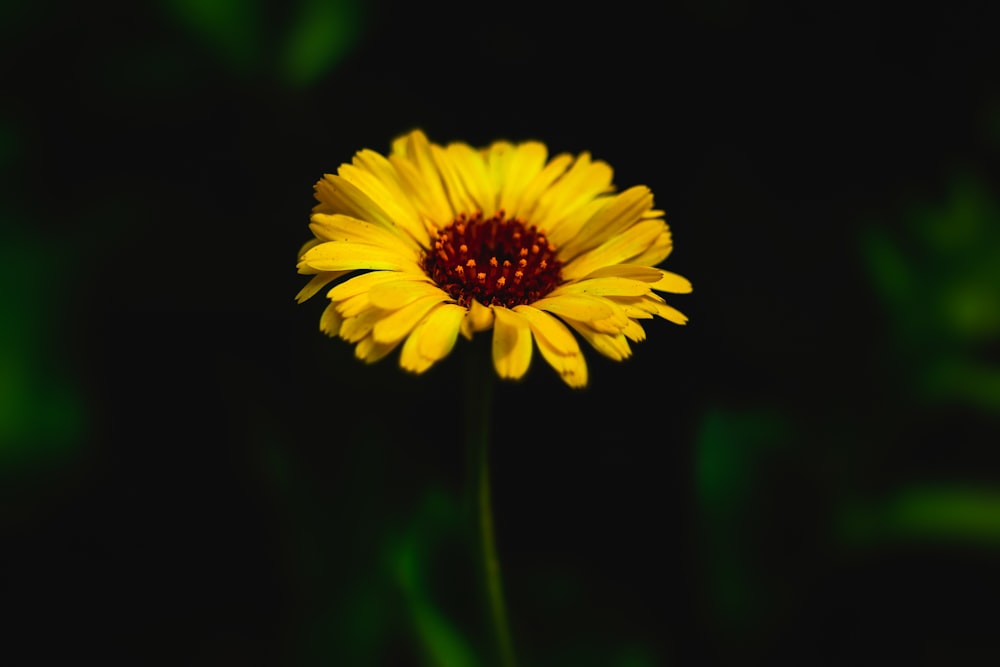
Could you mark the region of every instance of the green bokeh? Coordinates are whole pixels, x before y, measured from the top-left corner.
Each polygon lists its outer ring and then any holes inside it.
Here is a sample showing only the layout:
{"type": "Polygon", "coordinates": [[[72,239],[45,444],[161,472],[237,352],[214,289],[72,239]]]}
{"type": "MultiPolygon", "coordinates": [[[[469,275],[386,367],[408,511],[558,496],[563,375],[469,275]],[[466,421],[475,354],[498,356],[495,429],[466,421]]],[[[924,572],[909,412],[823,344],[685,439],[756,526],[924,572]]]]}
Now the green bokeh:
{"type": "Polygon", "coordinates": [[[841,537],[856,545],[873,545],[911,543],[961,544],[996,547],[1000,546],[1000,494],[997,490],[970,485],[916,484],[905,488],[880,503],[852,503],[845,508],[840,526],[841,537]]]}
{"type": "Polygon", "coordinates": [[[273,77],[293,88],[303,88],[316,83],[337,65],[357,42],[362,28],[362,12],[359,0],[300,0],[282,5],[256,0],[164,0],[166,9],[177,25],[197,36],[217,57],[230,72],[242,77],[273,77]]]}
{"type": "Polygon", "coordinates": [[[755,499],[761,495],[763,479],[761,464],[773,453],[787,447],[792,427],[781,414],[760,409],[739,411],[712,409],[703,417],[696,445],[695,480],[702,521],[702,535],[708,563],[710,601],[723,624],[743,627],[759,609],[764,593],[760,588],[760,573],[755,571],[749,555],[755,549],[752,525],[755,499]]]}
{"type": "Polygon", "coordinates": [[[357,0],[303,0],[299,4],[285,44],[281,64],[283,81],[294,87],[305,87],[318,81],[337,63],[345,56],[357,41],[361,24],[360,8],[357,0]]]}
{"type": "Polygon", "coordinates": [[[52,267],[65,267],[65,263],[56,261],[59,253],[55,247],[44,247],[13,229],[13,225],[0,225],[0,469],[17,470],[26,465],[48,464],[60,461],[78,450],[82,443],[86,421],[84,402],[72,375],[64,364],[67,354],[58,341],[62,340],[62,327],[67,326],[58,296],[60,272],[52,267]]]}
{"type": "Polygon", "coordinates": [[[1000,368],[987,358],[987,350],[1000,339],[1000,208],[991,190],[977,177],[966,173],[956,177],[942,201],[920,203],[908,209],[902,231],[893,234],[884,226],[871,226],[865,234],[863,248],[878,293],[886,307],[895,345],[891,346],[904,375],[924,398],[967,404],[993,412],[1000,411],[1000,368]]]}
{"type": "Polygon", "coordinates": [[[461,517],[454,502],[442,493],[432,491],[428,493],[422,506],[406,530],[389,542],[386,551],[386,561],[403,595],[424,664],[428,667],[474,667],[485,663],[476,657],[474,650],[456,623],[450,619],[433,596],[430,575],[431,565],[437,543],[461,527],[461,517]]]}
{"type": "Polygon", "coordinates": [[[263,3],[259,0],[164,0],[165,6],[177,21],[199,37],[212,48],[221,59],[236,72],[245,74],[258,64],[263,40],[263,3]]]}

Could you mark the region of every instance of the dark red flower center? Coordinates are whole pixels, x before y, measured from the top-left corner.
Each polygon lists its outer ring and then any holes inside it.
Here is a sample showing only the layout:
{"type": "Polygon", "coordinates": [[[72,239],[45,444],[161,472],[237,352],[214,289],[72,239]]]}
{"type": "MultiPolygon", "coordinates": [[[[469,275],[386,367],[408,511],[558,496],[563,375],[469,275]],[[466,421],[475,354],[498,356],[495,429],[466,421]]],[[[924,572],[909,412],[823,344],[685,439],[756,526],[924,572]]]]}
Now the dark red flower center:
{"type": "Polygon", "coordinates": [[[422,267],[432,279],[461,305],[466,306],[474,299],[485,305],[498,305],[510,308],[520,304],[529,304],[545,296],[562,282],[561,273],[562,264],[556,257],[554,247],[535,226],[528,226],[517,218],[506,218],[502,210],[485,220],[480,211],[469,217],[463,212],[449,225],[440,230],[431,247],[422,259],[422,267]]]}

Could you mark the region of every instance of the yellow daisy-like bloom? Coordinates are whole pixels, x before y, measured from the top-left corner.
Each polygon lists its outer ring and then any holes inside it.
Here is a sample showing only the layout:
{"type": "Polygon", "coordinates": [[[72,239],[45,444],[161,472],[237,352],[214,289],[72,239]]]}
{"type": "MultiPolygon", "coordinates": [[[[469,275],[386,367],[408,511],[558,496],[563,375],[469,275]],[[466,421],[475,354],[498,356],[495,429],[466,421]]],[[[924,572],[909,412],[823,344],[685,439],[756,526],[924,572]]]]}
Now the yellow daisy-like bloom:
{"type": "Polygon", "coordinates": [[[298,273],[315,275],[296,297],[301,303],[341,277],[327,294],[330,302],[320,320],[321,331],[356,344],[356,357],[374,363],[401,345],[400,365],[419,374],[449,354],[458,338],[493,329],[492,358],[499,377],[517,380],[528,370],[534,346],[570,387],[581,387],[587,384],[587,365],[573,331],[607,357],[619,361],[631,356],[629,341],[644,341],[645,333],[638,321],[658,316],[681,325],[687,318],[655,292],[686,293],[693,289],[685,277],[654,267],[672,252],[671,234],[647,187],[637,186],[616,194],[610,166],[585,154],[561,154],[549,160],[545,144],[497,142],[480,151],[460,142],[443,146],[431,143],[420,130],[394,140],[388,157],[366,149],[317,183],[310,228],[315,236],[300,249],[298,273]]]}

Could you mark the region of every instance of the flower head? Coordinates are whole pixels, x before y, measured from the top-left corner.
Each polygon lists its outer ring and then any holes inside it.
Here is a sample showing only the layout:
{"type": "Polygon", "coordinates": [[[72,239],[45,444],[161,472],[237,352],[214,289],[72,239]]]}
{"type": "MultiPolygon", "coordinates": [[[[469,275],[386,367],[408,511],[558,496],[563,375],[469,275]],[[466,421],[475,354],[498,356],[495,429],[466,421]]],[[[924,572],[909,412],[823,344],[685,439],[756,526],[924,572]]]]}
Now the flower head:
{"type": "Polygon", "coordinates": [[[374,363],[401,345],[400,365],[419,374],[450,353],[459,334],[470,339],[476,333],[492,329],[492,353],[495,369],[502,378],[519,379],[528,370],[534,346],[570,387],[587,384],[587,366],[573,331],[603,355],[619,361],[631,355],[629,343],[645,340],[640,320],[657,316],[682,325],[687,317],[668,305],[657,292],[690,293],[689,280],[654,266],[671,254],[671,234],[647,187],[639,186],[615,193],[610,166],[583,153],[575,157],[564,153],[549,160],[544,144],[497,142],[480,151],[462,143],[434,145],[418,130],[396,139],[388,156],[366,149],[317,183],[310,228],[315,236],[299,252],[298,272],[315,275],[296,297],[303,302],[335,280],[319,328],[356,345],[356,357],[374,363]]]}

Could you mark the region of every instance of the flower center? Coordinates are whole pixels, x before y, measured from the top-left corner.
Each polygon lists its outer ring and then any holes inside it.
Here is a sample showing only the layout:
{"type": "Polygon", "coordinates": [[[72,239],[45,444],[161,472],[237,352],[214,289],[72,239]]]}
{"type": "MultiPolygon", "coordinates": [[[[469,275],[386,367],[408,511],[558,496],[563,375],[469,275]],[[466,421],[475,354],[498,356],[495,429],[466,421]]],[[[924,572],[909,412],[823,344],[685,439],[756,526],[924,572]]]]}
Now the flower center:
{"type": "Polygon", "coordinates": [[[440,230],[431,248],[422,259],[422,267],[432,279],[461,305],[466,306],[474,299],[485,305],[498,305],[510,308],[520,304],[529,304],[543,297],[562,283],[561,273],[562,263],[555,257],[555,248],[535,226],[528,226],[517,218],[506,218],[502,210],[486,220],[480,211],[470,217],[462,213],[449,225],[440,230]]]}

